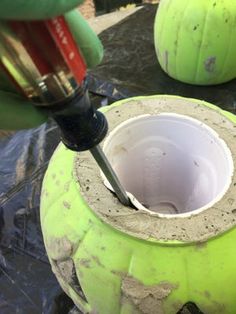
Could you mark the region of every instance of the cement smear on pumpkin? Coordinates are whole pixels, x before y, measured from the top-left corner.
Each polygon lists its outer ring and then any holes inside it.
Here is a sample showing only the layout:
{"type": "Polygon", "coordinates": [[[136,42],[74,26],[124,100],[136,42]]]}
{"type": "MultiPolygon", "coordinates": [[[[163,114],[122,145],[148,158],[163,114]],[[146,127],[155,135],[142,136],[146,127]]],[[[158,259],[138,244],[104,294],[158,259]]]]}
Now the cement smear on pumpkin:
{"type": "Polygon", "coordinates": [[[176,287],[172,284],[165,282],[160,283],[157,285],[149,286],[145,286],[140,282],[131,276],[127,276],[122,279],[121,291],[122,289],[122,302],[125,303],[130,302],[138,311],[138,313],[147,314],[164,314],[165,312],[163,308],[163,300],[168,297],[171,293],[176,287]]]}
{"type": "MultiPolygon", "coordinates": [[[[135,209],[123,206],[113,194],[104,186],[99,169],[89,152],[84,152],[77,155],[75,163],[75,176],[81,188],[81,192],[85,200],[94,212],[104,221],[116,228],[131,235],[144,239],[150,239],[162,241],[169,241],[177,240],[187,242],[202,242],[233,227],[236,223],[236,203],[235,199],[236,183],[236,174],[234,170],[230,186],[222,198],[210,207],[200,212],[196,212],[192,211],[188,217],[178,217],[178,215],[173,215],[173,217],[162,217],[157,213],[149,211],[135,209]]],[[[236,160],[236,126],[221,113],[214,109],[207,107],[200,101],[175,97],[163,96],[150,97],[127,100],[119,106],[111,106],[106,113],[109,125],[110,132],[123,122],[135,117],[146,115],[157,115],[161,113],[174,113],[191,117],[202,122],[217,132],[231,150],[233,162],[236,160]]],[[[179,178],[180,185],[182,178],[179,178]]]]}

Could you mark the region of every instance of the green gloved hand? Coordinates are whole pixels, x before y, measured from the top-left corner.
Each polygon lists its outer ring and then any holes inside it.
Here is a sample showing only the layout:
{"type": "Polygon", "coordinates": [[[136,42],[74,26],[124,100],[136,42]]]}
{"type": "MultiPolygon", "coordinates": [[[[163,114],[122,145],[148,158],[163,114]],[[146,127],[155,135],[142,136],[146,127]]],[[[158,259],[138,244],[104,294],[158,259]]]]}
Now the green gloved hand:
{"type": "MultiPolygon", "coordinates": [[[[21,20],[46,19],[64,14],[76,42],[80,48],[86,62],[88,69],[100,63],[103,56],[103,48],[101,43],[96,35],[81,15],[77,9],[71,10],[83,2],[83,0],[0,0],[0,19],[10,20],[8,19],[21,20]]],[[[0,71],[0,129],[11,130],[30,128],[37,126],[46,121],[47,117],[37,109],[31,103],[21,96],[18,93],[13,85],[8,79],[5,73],[0,71]]]]}

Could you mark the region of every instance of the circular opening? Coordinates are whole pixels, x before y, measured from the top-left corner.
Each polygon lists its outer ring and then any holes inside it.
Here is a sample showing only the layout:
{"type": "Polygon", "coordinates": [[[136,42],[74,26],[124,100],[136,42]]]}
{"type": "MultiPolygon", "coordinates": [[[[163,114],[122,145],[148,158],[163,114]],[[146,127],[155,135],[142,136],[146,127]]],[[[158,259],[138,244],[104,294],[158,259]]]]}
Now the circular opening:
{"type": "Polygon", "coordinates": [[[195,119],[183,115],[164,113],[156,116],[146,115],[130,119],[120,125],[110,133],[104,145],[104,151],[112,165],[125,189],[134,195],[139,202],[149,210],[166,215],[179,215],[199,211],[211,206],[223,196],[230,185],[233,171],[233,163],[231,153],[224,141],[220,139],[217,133],[205,124],[195,119]]]}

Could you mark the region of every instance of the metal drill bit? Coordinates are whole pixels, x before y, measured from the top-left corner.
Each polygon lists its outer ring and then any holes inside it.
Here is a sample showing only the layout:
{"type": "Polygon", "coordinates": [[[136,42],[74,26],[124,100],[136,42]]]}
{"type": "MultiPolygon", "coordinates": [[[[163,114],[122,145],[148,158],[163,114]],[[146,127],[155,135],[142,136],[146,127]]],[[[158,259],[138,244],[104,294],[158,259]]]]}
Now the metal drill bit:
{"type": "Polygon", "coordinates": [[[96,146],[90,149],[90,151],[96,161],[104,174],[108,181],[111,185],[115,193],[122,204],[126,206],[130,206],[130,201],[116,174],[111,166],[111,165],[103,151],[99,145],[96,146]]]}

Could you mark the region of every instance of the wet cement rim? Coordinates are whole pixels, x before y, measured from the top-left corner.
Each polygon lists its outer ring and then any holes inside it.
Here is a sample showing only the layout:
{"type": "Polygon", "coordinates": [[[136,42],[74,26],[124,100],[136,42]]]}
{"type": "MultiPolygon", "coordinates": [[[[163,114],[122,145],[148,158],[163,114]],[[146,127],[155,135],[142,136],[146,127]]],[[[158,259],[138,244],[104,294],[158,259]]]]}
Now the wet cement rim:
{"type": "MultiPolygon", "coordinates": [[[[124,207],[110,191],[104,186],[101,178],[99,169],[88,152],[78,153],[75,159],[74,172],[75,178],[80,186],[81,195],[92,210],[99,218],[113,227],[132,236],[153,241],[173,243],[177,241],[187,242],[188,243],[205,241],[212,237],[219,235],[235,226],[236,222],[236,202],[234,198],[236,190],[236,171],[234,170],[232,181],[230,186],[223,198],[216,203],[211,207],[189,217],[183,217],[167,218],[161,217],[157,214],[143,211],[136,211],[130,208],[124,207]]],[[[113,106],[109,107],[105,113],[109,124],[109,133],[118,125],[127,119],[146,114],[154,115],[165,112],[187,115],[203,122],[216,131],[225,142],[231,151],[234,164],[236,160],[236,146],[234,143],[236,139],[236,126],[230,120],[217,110],[205,106],[204,102],[175,96],[154,96],[150,97],[141,97],[130,99],[120,102],[113,106]]]]}

